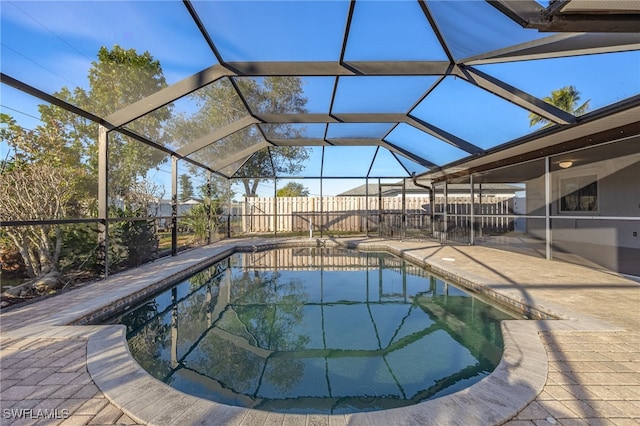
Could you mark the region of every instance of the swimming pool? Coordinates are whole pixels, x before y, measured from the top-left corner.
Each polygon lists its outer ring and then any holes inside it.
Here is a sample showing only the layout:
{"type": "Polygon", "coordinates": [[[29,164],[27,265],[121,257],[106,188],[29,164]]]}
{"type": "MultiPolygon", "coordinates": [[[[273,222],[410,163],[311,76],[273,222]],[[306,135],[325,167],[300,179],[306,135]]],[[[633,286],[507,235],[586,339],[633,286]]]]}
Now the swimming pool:
{"type": "Polygon", "coordinates": [[[179,390],[222,403],[271,411],[295,413],[343,413],[378,410],[409,405],[448,394],[469,386],[488,375],[498,363],[502,354],[501,320],[514,317],[486,304],[462,290],[390,254],[319,248],[293,248],[251,253],[237,253],[217,263],[121,316],[118,321],[126,325],[130,351],[139,364],[152,375],[179,390]]]}

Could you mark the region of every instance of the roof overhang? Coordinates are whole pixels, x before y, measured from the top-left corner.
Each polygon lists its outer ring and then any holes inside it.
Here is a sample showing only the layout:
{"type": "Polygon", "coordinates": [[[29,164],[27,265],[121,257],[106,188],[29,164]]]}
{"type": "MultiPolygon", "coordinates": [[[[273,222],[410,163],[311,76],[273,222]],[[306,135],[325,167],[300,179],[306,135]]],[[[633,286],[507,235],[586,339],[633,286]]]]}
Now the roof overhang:
{"type": "Polygon", "coordinates": [[[637,32],[640,25],[640,2],[633,0],[551,0],[546,9],[534,0],[486,0],[523,27],[536,29],[541,32],[637,32]]]}

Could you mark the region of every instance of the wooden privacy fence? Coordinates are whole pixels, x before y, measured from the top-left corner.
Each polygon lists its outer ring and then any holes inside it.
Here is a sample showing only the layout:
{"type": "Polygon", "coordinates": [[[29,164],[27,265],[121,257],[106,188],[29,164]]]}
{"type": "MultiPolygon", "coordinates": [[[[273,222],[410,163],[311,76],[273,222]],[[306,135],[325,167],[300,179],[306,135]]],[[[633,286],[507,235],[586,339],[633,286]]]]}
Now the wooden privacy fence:
{"type": "MultiPolygon", "coordinates": [[[[475,203],[474,208],[475,221],[476,223],[475,228],[489,232],[506,232],[513,229],[514,217],[514,198],[495,198],[491,198],[483,199],[482,203],[475,203]]],[[[462,202],[454,200],[450,200],[447,211],[449,228],[469,228],[470,224],[472,206],[468,201],[462,202]]]]}
{"type": "Polygon", "coordinates": [[[241,258],[242,265],[246,265],[254,269],[306,271],[310,270],[314,271],[320,269],[327,271],[360,270],[382,267],[386,269],[404,270],[411,275],[430,277],[429,273],[423,268],[407,263],[396,257],[384,256],[374,253],[355,254],[348,251],[319,248],[295,248],[291,249],[277,249],[258,252],[236,254],[241,258]]]}
{"type": "MultiPolygon", "coordinates": [[[[400,220],[402,212],[402,197],[384,197],[380,200],[377,196],[363,197],[340,197],[258,197],[246,198],[241,204],[240,213],[243,233],[296,232],[324,229],[349,232],[364,232],[367,228],[367,220],[370,229],[376,228],[381,218],[393,216],[400,220]],[[378,201],[382,201],[381,209],[378,201]]],[[[513,198],[483,197],[482,204],[476,203],[475,214],[479,216],[476,221],[484,229],[495,231],[508,229],[513,219],[505,216],[513,213],[513,198]]],[[[468,197],[449,197],[447,209],[449,216],[447,221],[450,227],[468,227],[470,223],[471,205],[468,197]]],[[[408,226],[419,226],[425,222],[419,218],[428,218],[431,211],[428,196],[405,197],[405,210],[408,226]]],[[[444,211],[444,198],[436,196],[435,205],[436,220],[440,220],[444,211]]]]}

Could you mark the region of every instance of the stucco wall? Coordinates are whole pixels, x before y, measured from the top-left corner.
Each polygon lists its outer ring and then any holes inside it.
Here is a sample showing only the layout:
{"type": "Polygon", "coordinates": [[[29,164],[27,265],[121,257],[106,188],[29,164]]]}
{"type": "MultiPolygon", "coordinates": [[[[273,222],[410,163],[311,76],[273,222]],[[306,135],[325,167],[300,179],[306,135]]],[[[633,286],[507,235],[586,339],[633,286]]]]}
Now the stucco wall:
{"type": "MultiPolygon", "coordinates": [[[[552,220],[552,241],[556,252],[574,253],[607,268],[626,273],[634,273],[638,267],[629,268],[628,262],[633,262],[633,256],[640,256],[640,221],[575,219],[579,216],[640,217],[640,155],[605,160],[552,173],[552,212],[555,217],[552,220]],[[563,178],[582,175],[598,175],[598,210],[594,212],[559,212],[560,180],[563,178]],[[574,216],[572,219],[562,219],[562,216],[574,216]]],[[[527,182],[527,214],[544,216],[544,175],[527,182]]],[[[544,218],[539,219],[527,219],[527,232],[541,239],[545,239],[545,225],[544,218]]]]}

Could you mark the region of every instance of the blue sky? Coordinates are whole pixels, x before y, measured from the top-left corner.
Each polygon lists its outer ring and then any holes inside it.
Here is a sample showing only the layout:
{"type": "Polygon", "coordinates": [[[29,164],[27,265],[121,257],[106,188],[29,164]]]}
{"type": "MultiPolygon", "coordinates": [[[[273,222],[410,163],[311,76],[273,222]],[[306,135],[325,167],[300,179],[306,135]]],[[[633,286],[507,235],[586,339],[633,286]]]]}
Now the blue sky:
{"type": "MultiPolygon", "coordinates": [[[[87,87],[87,71],[101,46],[111,47],[115,44],[141,52],[148,51],[161,62],[168,83],[173,84],[215,63],[215,58],[180,1],[13,2],[4,0],[1,4],[1,71],[51,94],[63,87],[87,87]]],[[[349,2],[334,1],[236,2],[207,1],[193,3],[223,56],[227,61],[282,60],[311,60],[334,61],[339,59],[349,2]]],[[[575,85],[594,110],[640,93],[640,52],[629,52],[478,66],[481,70],[537,97],[547,96],[552,90],[568,85],[575,85]]],[[[488,148],[531,132],[525,110],[454,77],[447,77],[424,101],[417,104],[412,114],[482,148],[488,148]]],[[[444,60],[446,56],[423,16],[417,1],[358,1],[356,5],[344,60],[444,60]]],[[[523,42],[546,36],[532,31],[524,31],[482,1],[436,1],[429,4],[455,57],[461,57],[503,47],[505,42],[523,42]]],[[[384,77],[340,78],[333,112],[407,112],[438,78],[426,76],[391,79],[384,77]]],[[[401,146],[416,147],[429,160],[439,163],[457,159],[464,153],[409,126],[401,125],[386,138],[401,146]]],[[[1,111],[11,114],[25,127],[32,128],[38,123],[37,105],[42,102],[5,85],[0,85],[1,111]]],[[[310,77],[303,79],[310,112],[328,112],[331,91],[335,83],[333,78],[310,77]]],[[[370,150],[361,150],[362,154],[346,153],[330,153],[334,171],[349,170],[349,175],[363,166],[353,161],[368,161],[370,150]]],[[[385,123],[366,126],[332,126],[329,135],[367,134],[386,133],[385,123]]],[[[347,189],[336,180],[326,180],[323,193],[328,194],[347,189]]],[[[0,155],[6,156],[6,144],[0,142],[0,155]]],[[[387,152],[384,156],[396,170],[395,162],[387,152]]],[[[316,162],[318,149],[311,155],[316,162]]],[[[376,170],[385,170],[378,162],[376,170]]],[[[316,186],[311,192],[320,193],[316,186]]]]}

